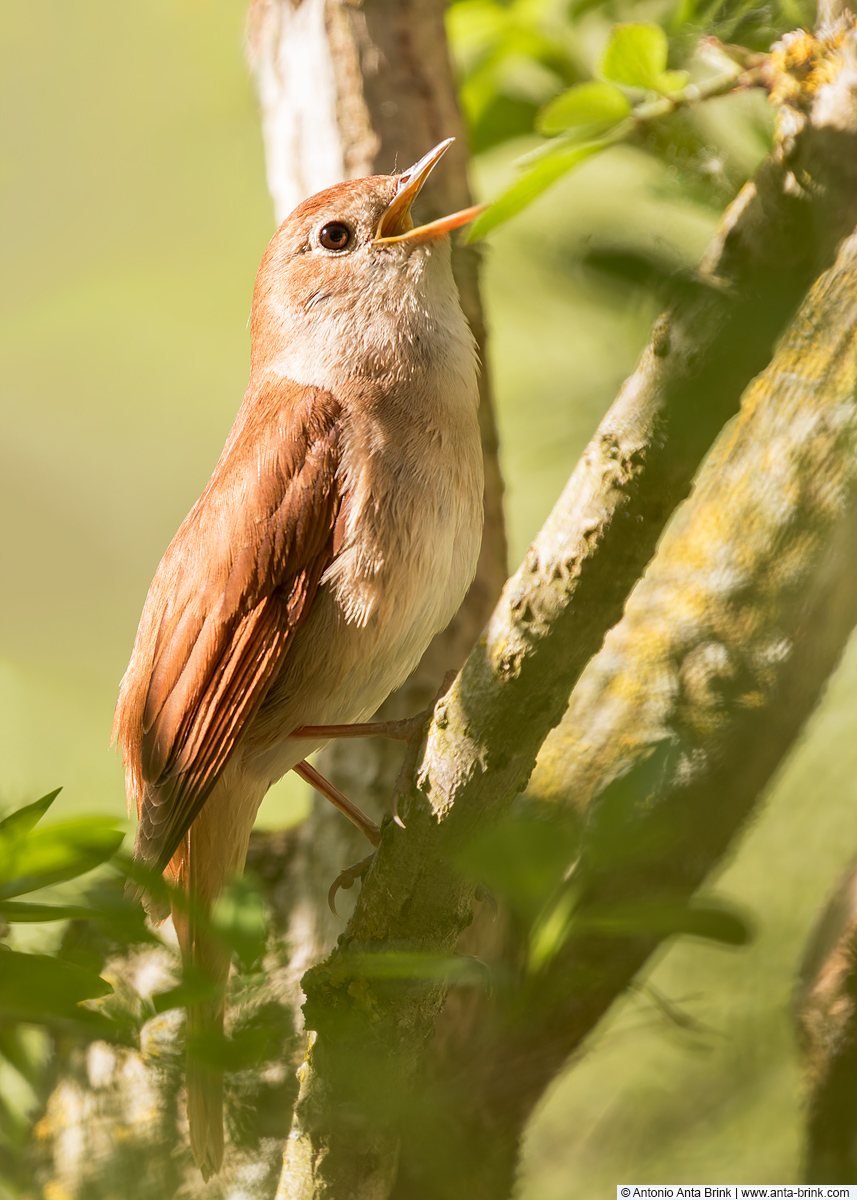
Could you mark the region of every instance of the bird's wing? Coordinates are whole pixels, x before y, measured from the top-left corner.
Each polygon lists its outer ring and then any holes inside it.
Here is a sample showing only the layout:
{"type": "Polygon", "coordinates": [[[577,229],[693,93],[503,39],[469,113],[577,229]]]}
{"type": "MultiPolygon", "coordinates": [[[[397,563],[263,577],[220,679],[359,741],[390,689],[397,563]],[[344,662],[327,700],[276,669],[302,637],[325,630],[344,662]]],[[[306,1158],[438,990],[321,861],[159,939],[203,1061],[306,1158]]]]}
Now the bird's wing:
{"type": "Polygon", "coordinates": [[[329,393],[280,380],[249,391],[209,485],[170,544],[149,591],[130,664],[123,681],[114,723],[114,736],[123,749],[130,794],[135,795],[139,817],[137,855],[163,870],[213,787],[265,695],[297,629],[309,611],[320,580],[333,555],[334,530],[342,498],[338,488],[340,405],[329,393]]]}

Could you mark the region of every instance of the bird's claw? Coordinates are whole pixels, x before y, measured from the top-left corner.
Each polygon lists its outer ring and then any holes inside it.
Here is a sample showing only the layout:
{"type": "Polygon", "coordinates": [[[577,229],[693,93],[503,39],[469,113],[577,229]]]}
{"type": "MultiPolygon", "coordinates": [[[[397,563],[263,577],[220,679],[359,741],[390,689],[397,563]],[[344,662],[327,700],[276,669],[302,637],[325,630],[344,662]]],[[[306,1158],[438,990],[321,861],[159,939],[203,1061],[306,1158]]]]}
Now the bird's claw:
{"type": "Polygon", "coordinates": [[[406,827],[398,812],[398,807],[401,797],[409,790],[416,766],[419,749],[425,727],[432,718],[438,701],[447,693],[457,675],[457,671],[451,670],[446,673],[436,696],[427,709],[413,717],[400,722],[403,729],[408,726],[406,735],[407,749],[403,763],[393,788],[390,803],[390,811],[394,822],[402,829],[406,827]]]}
{"type": "Polygon", "coordinates": [[[480,976],[485,988],[486,995],[490,998],[493,994],[494,989],[493,974],[491,968],[481,959],[475,955],[469,955],[455,954],[456,961],[460,961],[462,965],[467,964],[472,965],[480,976]]]}
{"type": "Polygon", "coordinates": [[[357,879],[362,879],[374,858],[374,850],[370,855],[349,867],[342,870],[329,889],[328,898],[329,907],[334,916],[340,919],[335,906],[335,898],[338,890],[349,890],[354,884],[357,879]]]}
{"type": "Polygon", "coordinates": [[[475,893],[475,899],[478,901],[483,901],[487,903],[492,913],[492,920],[496,920],[498,913],[498,908],[497,903],[494,897],[482,883],[478,883],[475,893]]]}
{"type": "Polygon", "coordinates": [[[431,718],[433,711],[433,706],[407,721],[411,728],[406,739],[407,747],[403,762],[392,791],[390,802],[390,811],[394,822],[402,829],[406,827],[398,812],[398,806],[401,798],[409,788],[416,766],[418,754],[425,726],[431,718]]]}

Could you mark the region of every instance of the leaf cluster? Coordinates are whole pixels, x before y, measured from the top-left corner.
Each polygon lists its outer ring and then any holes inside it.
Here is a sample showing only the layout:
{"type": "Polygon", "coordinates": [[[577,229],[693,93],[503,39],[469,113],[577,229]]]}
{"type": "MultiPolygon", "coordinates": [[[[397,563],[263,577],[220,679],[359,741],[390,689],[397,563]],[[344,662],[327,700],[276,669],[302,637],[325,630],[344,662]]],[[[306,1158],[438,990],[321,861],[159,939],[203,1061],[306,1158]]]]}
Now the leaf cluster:
{"type": "MultiPolygon", "coordinates": [[[[146,891],[163,903],[188,904],[163,879],[120,852],[125,833],[110,819],[93,816],[41,825],[60,788],[0,819],[0,1173],[13,1194],[27,1187],[24,1147],[51,1090],[52,1064],[97,1039],[135,1052],[146,1041],[145,1027],[151,1022],[160,1070],[179,1071],[175,1046],[161,1044],[164,1036],[173,1041],[180,1023],[162,1021],[162,1015],[211,997],[211,984],[180,963],[178,954],[148,923],[134,888],[146,891]],[[150,995],[140,994],[126,965],[136,948],[160,949],[171,963],[176,985],[150,995]],[[22,926],[32,931],[36,938],[20,935],[22,926]],[[60,937],[45,936],[55,926],[60,937]]],[[[188,1051],[232,1074],[227,1093],[237,1134],[251,1135],[246,1094],[283,1085],[279,1078],[269,1085],[260,1077],[266,1067],[281,1058],[284,1041],[292,1035],[291,1014],[268,993],[263,961],[268,935],[267,913],[261,891],[250,877],[229,886],[206,922],[209,936],[222,941],[237,959],[241,973],[231,989],[238,996],[230,1036],[221,1035],[187,1046],[188,1051]]]]}
{"type": "MultiPolygon", "coordinates": [[[[461,73],[461,98],[468,120],[473,147],[477,153],[525,134],[539,134],[545,141],[519,161],[519,174],[472,228],[470,237],[477,238],[516,215],[563,175],[610,147],[626,140],[665,161],[683,177],[685,185],[719,208],[745,180],[739,163],[732,161],[729,144],[716,144],[712,131],[695,116],[706,101],[757,81],[725,55],[711,52],[712,39],[741,43],[747,51],[766,51],[774,40],[811,16],[802,0],[790,0],[762,5],[730,0],[684,0],[647,9],[656,19],[640,22],[635,5],[619,0],[557,3],[552,0],[460,0],[449,8],[449,33],[461,73]]],[[[758,132],[766,150],[770,142],[770,122],[758,132]]]]}
{"type": "Polygon", "coordinates": [[[607,941],[618,938],[661,938],[684,935],[727,945],[743,945],[751,939],[752,927],[747,916],[721,897],[688,897],[684,890],[664,878],[649,880],[646,887],[640,888],[640,872],[681,837],[668,812],[660,822],[652,819],[653,801],[682,751],[673,741],[666,741],[603,789],[586,837],[587,855],[580,855],[581,831],[547,805],[525,800],[502,823],[476,837],[462,853],[462,867],[507,906],[517,926],[522,951],[520,968],[525,992],[538,989],[551,964],[568,953],[576,940],[595,937],[607,941]],[[646,811],[645,831],[633,815],[646,811]],[[615,881],[625,879],[627,891],[615,891],[615,881]],[[604,881],[611,881],[611,891],[605,890],[604,881]]]}

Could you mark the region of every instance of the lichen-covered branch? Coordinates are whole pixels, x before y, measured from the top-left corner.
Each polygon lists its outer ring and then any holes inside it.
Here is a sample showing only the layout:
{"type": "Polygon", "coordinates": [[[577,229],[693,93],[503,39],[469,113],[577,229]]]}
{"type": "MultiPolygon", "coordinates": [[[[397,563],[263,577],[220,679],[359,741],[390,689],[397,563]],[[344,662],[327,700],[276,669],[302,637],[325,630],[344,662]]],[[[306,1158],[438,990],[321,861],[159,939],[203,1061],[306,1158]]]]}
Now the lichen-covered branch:
{"type": "Polygon", "coordinates": [[[857,260],[857,234],[844,244],[836,265],[814,288],[771,364],[747,394],[738,423],[703,469],[697,488],[673,525],[648,573],[630,599],[623,619],[575,689],[566,724],[568,802],[587,805],[577,880],[580,888],[577,929],[538,982],[528,1023],[491,1039],[483,1092],[496,1120],[518,1130],[560,1065],[577,1047],[663,937],[663,930],[599,937],[591,930],[601,915],[660,899],[683,904],[722,857],[810,714],[857,621],[857,260]],[[648,759],[657,766],[654,780],[641,769],[648,759]],[[539,997],[551,998],[539,1021],[539,997]]]}
{"type": "MultiPolygon", "coordinates": [[[[741,392],[769,358],[771,347],[818,272],[830,264],[838,243],[857,223],[857,30],[855,26],[833,57],[838,69],[832,81],[783,108],[778,148],[728,210],[692,284],[687,284],[655,325],[649,345],[586,450],[551,517],[530,552],[530,569],[538,574],[541,543],[560,546],[568,572],[574,576],[574,654],[579,673],[600,646],[605,632],[619,619],[626,598],[647,563],[670,515],[687,493],[697,467],[724,423],[736,412],[741,392]]],[[[567,792],[564,765],[570,761],[561,728],[542,749],[534,785],[541,795],[567,792]]],[[[528,641],[525,627],[512,636],[521,647],[528,641]]]]}

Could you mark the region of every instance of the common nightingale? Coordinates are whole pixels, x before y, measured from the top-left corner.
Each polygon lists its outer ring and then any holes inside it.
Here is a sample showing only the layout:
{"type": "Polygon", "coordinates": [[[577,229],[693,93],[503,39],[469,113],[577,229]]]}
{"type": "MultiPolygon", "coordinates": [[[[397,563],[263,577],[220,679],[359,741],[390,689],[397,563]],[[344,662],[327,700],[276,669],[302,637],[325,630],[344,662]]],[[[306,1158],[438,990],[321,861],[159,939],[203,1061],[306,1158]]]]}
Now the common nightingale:
{"type": "MultiPolygon", "coordinates": [[[[218,986],[226,983],[229,955],[206,934],[201,919],[229,877],[242,869],[257,808],[269,787],[291,768],[307,775],[306,757],[328,739],[320,733],[295,738],[295,729],[364,721],[412,671],[432,638],[455,614],[475,573],[481,538],[483,475],[479,428],[476,349],[452,277],[448,233],[477,215],[473,208],[415,228],[410,208],[451,138],[402,173],[341,183],[303,201],[283,223],[266,248],[253,296],[251,369],[248,390],[211,479],[166,551],[151,584],[117,706],[113,734],[123,753],[128,793],[140,816],[134,855],[195,897],[193,905],[172,906],[184,960],[218,986]]],[[[222,1077],[190,1056],[187,1085],[191,1146],[205,1178],[220,1168],[223,1154],[222,1077]]],[[[189,1006],[188,1037],[223,1027],[223,1001],[189,1006]]],[[[356,809],[348,814],[377,842],[376,827],[356,809]]]]}

